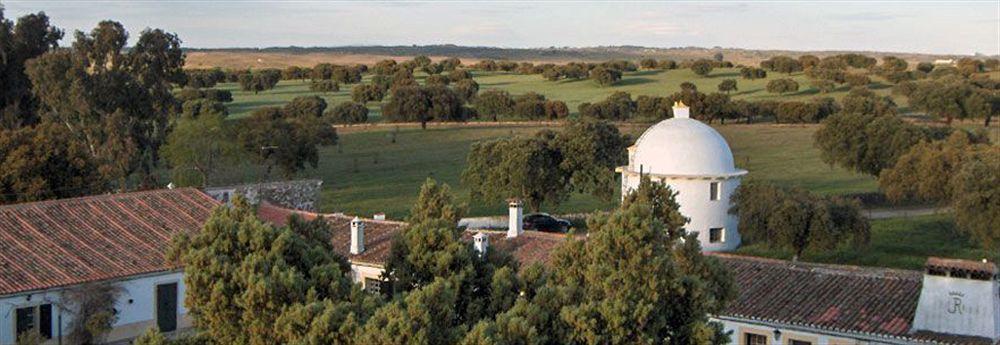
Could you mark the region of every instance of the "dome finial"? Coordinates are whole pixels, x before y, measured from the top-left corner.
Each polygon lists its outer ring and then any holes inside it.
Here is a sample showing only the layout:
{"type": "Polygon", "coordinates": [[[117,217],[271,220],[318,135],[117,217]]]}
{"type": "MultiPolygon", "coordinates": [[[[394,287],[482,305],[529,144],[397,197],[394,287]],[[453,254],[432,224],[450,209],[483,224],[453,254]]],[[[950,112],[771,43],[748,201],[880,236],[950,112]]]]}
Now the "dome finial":
{"type": "Polygon", "coordinates": [[[685,108],[687,107],[683,102],[682,100],[677,100],[679,101],[675,101],[674,105],[673,105],[674,107],[685,108]]]}

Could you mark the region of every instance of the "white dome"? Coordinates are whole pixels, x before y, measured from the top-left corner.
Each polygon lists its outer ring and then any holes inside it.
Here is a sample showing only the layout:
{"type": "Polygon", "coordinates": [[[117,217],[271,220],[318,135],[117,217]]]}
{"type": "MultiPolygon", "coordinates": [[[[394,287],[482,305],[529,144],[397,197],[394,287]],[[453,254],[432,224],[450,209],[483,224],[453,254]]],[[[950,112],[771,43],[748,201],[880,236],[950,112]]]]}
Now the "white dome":
{"type": "Polygon", "coordinates": [[[672,118],[660,122],[646,130],[636,143],[631,162],[631,168],[638,172],[641,166],[642,172],[660,175],[703,176],[728,176],[746,174],[745,170],[735,168],[733,155],[725,139],[715,130],[702,122],[688,118],[672,118]]]}

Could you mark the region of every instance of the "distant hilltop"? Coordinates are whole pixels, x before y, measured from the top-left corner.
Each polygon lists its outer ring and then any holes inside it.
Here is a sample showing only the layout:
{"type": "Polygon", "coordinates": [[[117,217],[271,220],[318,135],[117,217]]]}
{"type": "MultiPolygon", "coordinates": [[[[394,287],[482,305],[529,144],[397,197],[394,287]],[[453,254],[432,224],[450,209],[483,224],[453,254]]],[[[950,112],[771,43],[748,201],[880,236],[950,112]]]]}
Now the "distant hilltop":
{"type": "Polygon", "coordinates": [[[228,68],[279,68],[293,65],[307,67],[323,62],[344,64],[371,63],[385,59],[401,60],[424,54],[432,58],[457,57],[468,63],[484,59],[561,63],[573,61],[603,61],[615,59],[638,60],[643,58],[670,59],[679,61],[711,57],[717,53],[722,53],[725,59],[736,64],[756,65],[761,61],[777,55],[796,56],[810,54],[820,57],[846,53],[859,53],[878,58],[890,55],[912,62],[931,61],[938,59],[956,59],[972,55],[954,55],[861,51],[812,51],[766,50],[714,47],[684,47],[658,48],[635,46],[569,47],[530,48],[511,48],[476,46],[448,45],[375,46],[302,47],[234,48],[188,49],[187,68],[219,67],[228,68]]]}

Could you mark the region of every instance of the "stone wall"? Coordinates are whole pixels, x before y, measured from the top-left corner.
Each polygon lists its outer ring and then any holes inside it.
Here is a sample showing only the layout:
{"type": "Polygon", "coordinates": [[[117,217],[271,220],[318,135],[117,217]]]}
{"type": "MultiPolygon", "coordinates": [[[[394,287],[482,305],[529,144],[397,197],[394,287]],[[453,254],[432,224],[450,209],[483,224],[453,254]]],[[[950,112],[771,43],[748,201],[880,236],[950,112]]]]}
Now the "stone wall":
{"type": "Polygon", "coordinates": [[[204,192],[217,200],[228,203],[237,195],[244,197],[252,204],[258,204],[262,199],[268,202],[282,207],[307,211],[315,211],[323,180],[298,180],[239,185],[233,186],[213,187],[205,188],[204,192]]]}

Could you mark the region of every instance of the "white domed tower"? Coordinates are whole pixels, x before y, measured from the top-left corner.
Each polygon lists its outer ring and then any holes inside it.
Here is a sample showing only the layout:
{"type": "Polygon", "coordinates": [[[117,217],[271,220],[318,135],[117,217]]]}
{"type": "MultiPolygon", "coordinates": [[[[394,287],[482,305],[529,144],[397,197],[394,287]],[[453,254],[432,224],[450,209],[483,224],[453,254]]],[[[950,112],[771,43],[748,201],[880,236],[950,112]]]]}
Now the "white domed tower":
{"type": "Polygon", "coordinates": [[[641,174],[668,185],[676,192],[681,214],[690,219],[684,229],[696,233],[704,251],[732,251],[740,245],[741,239],[737,230],[738,218],[728,213],[731,195],[739,185],[742,177],[748,171],[735,168],[733,155],[727,142],[716,130],[701,122],[690,118],[689,114],[690,108],[679,102],[673,106],[674,117],[660,122],[646,130],[629,150],[629,165],[615,169],[622,174],[622,197],[639,186],[641,174]]]}

